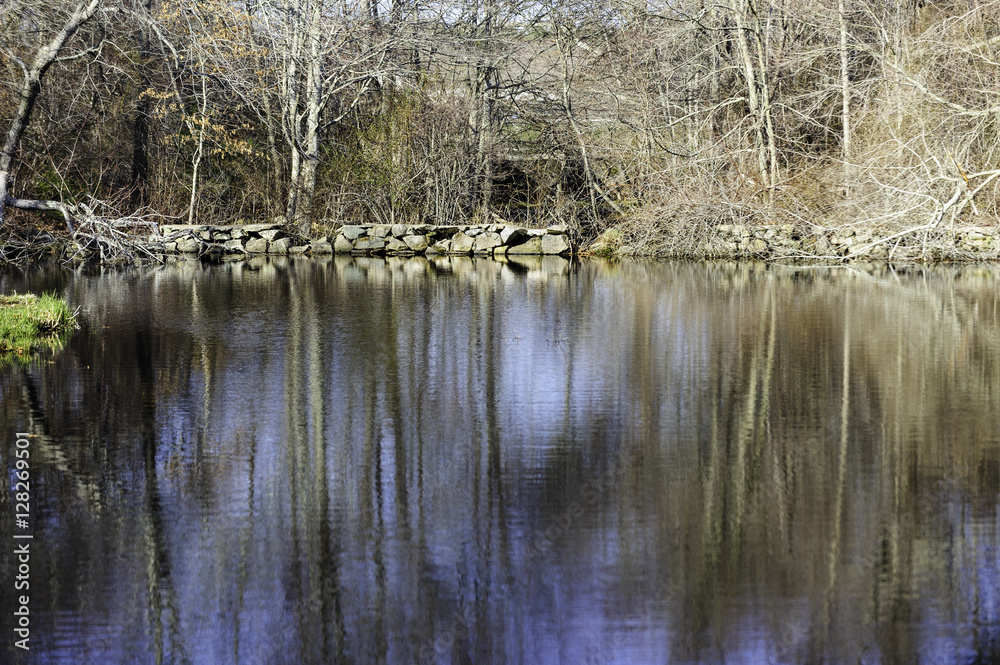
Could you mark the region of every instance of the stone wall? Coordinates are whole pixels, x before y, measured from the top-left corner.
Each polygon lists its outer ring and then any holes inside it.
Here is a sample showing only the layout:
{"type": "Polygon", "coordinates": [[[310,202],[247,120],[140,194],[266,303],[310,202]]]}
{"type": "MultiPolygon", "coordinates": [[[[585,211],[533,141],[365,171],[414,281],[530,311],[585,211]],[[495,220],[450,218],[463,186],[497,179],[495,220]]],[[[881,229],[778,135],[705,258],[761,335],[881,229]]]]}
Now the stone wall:
{"type": "Polygon", "coordinates": [[[485,255],[494,256],[519,255],[570,255],[574,251],[564,226],[553,226],[546,229],[533,229],[501,224],[435,226],[431,225],[384,225],[372,224],[343,226],[332,236],[310,239],[286,235],[280,222],[226,226],[212,225],[161,225],[160,234],[150,237],[150,250],[158,253],[194,255],[321,254],[338,253],[360,255],[485,255]]]}
{"type": "Polygon", "coordinates": [[[669,228],[656,240],[654,248],[630,246],[628,235],[619,227],[610,227],[580,252],[585,255],[604,256],[637,256],[653,254],[660,258],[753,260],[840,261],[844,260],[909,262],[968,261],[992,261],[1000,258],[1000,227],[939,228],[928,232],[901,232],[849,226],[830,228],[817,226],[730,224],[669,228]]]}

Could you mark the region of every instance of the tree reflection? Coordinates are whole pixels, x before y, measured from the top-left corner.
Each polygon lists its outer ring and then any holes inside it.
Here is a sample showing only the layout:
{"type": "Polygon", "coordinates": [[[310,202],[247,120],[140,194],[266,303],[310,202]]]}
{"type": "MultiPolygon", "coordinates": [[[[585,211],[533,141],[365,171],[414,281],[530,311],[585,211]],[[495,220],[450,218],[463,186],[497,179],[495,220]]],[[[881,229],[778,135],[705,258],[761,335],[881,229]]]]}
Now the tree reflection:
{"type": "Polygon", "coordinates": [[[899,271],[730,264],[587,263],[338,257],[329,261],[259,260],[210,266],[192,262],[123,272],[5,274],[3,288],[55,288],[81,309],[84,328],[52,363],[0,374],[0,399],[7,442],[20,427],[37,433],[40,564],[48,574],[38,591],[39,649],[52,661],[77,659],[161,662],[713,662],[730,659],[787,662],[990,662],[996,651],[999,615],[997,509],[1000,473],[1000,333],[995,272],[981,268],[899,271]]]}

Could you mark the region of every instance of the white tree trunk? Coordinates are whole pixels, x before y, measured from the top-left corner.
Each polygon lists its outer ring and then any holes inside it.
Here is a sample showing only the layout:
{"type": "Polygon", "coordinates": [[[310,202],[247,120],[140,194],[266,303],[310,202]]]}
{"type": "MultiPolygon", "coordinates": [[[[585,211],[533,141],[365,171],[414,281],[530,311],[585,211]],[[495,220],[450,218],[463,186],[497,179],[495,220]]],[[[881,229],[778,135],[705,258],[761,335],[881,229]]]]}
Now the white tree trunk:
{"type": "MultiPolygon", "coordinates": [[[[25,77],[20,91],[18,107],[10,126],[0,156],[0,226],[4,223],[6,206],[31,209],[60,209],[61,203],[54,207],[44,202],[17,199],[11,193],[11,178],[20,142],[29,123],[33,107],[41,88],[42,79],[46,71],[59,56],[68,41],[80,27],[94,15],[100,6],[100,0],[85,0],[76,6],[59,31],[48,43],[40,47],[30,67],[20,62],[25,77]]],[[[65,206],[62,207],[65,216],[65,206]]]]}

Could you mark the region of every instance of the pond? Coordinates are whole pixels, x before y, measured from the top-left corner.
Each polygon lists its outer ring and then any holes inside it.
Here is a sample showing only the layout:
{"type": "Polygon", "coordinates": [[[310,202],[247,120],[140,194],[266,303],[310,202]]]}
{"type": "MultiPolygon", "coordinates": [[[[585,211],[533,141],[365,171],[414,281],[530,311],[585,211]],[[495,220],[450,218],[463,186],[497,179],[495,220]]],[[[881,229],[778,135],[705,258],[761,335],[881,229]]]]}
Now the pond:
{"type": "Polygon", "coordinates": [[[1000,270],[981,266],[891,269],[722,263],[569,262],[560,258],[512,260],[335,258],[70,271],[52,267],[0,273],[0,293],[54,290],[80,310],[81,327],[61,353],[0,370],[0,459],[10,479],[0,507],[4,661],[23,663],[989,663],[1000,658],[1000,270]],[[18,525],[16,450],[30,451],[29,514],[18,525]],[[16,647],[17,612],[29,612],[30,652],[16,647]],[[27,573],[13,553],[30,548],[27,573]],[[29,590],[15,590],[20,570],[29,590]]]}

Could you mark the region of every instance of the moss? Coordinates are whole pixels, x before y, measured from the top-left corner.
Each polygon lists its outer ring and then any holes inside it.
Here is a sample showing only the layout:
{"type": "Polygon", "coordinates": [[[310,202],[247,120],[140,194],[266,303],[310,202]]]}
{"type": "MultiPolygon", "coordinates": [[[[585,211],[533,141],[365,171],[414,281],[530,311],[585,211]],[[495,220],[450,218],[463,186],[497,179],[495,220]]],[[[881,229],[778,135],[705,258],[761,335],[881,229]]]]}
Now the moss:
{"type": "Polygon", "coordinates": [[[58,350],[64,345],[70,334],[77,326],[75,315],[64,301],[51,294],[39,296],[28,294],[16,295],[0,296],[0,367],[12,361],[29,362],[36,353],[45,349],[58,350]]]}

